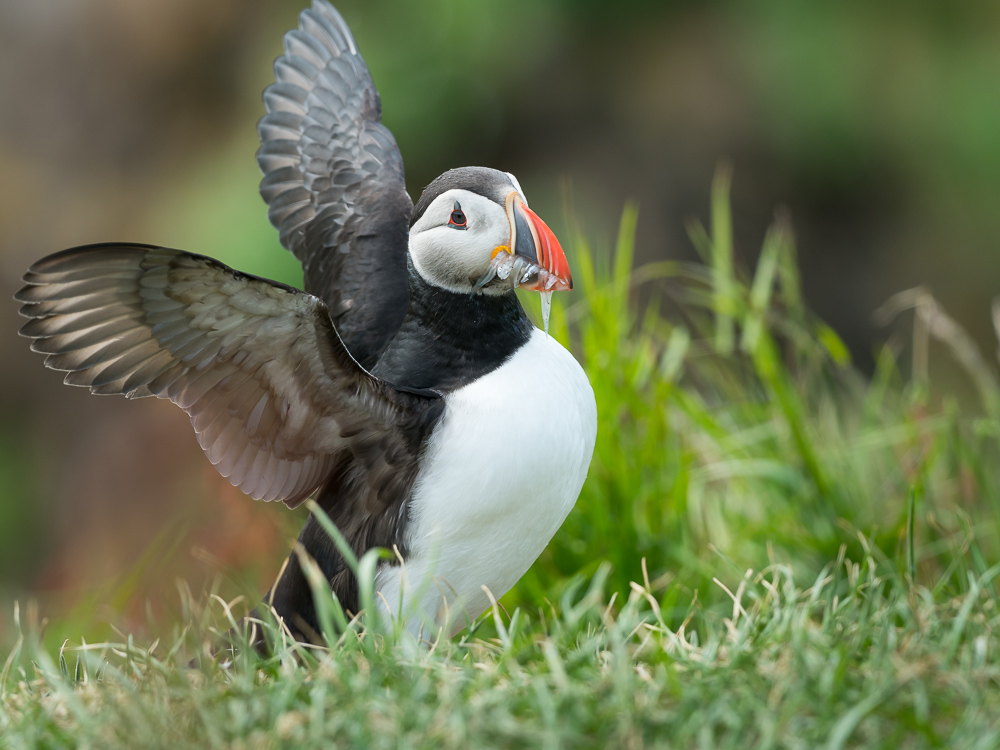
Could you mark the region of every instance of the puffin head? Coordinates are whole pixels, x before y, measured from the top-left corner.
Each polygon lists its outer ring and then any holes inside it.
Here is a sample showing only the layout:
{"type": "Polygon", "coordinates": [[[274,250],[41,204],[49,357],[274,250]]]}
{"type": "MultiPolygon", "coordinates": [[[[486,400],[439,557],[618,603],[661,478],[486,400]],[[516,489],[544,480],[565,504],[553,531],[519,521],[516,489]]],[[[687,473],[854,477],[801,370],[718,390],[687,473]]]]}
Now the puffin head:
{"type": "Polygon", "coordinates": [[[564,252],[552,231],[529,207],[514,175],[489,168],[466,167],[447,171],[427,186],[414,207],[409,231],[409,253],[415,269],[426,282],[456,293],[504,294],[516,287],[544,292],[572,289],[572,280],[564,252]]]}

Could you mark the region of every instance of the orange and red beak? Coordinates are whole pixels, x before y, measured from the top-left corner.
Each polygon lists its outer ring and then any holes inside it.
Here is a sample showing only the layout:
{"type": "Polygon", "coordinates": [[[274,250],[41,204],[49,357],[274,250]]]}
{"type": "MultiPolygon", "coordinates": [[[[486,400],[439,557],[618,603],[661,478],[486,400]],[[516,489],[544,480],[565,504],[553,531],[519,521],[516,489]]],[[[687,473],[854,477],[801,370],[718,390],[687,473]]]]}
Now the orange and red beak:
{"type": "Polygon", "coordinates": [[[519,288],[543,292],[572,289],[572,278],[567,260],[559,242],[553,233],[540,217],[531,210],[516,191],[512,191],[507,197],[505,203],[508,216],[511,226],[511,252],[526,259],[539,268],[538,272],[531,275],[518,284],[519,288]]]}

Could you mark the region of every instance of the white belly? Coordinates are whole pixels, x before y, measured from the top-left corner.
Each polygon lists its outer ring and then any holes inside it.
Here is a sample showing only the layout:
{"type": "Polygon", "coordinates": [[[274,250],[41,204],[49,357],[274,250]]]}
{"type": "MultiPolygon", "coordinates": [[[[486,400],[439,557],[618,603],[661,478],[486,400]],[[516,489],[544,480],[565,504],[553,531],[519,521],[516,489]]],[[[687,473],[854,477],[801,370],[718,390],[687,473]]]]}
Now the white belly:
{"type": "Polygon", "coordinates": [[[402,613],[408,630],[431,638],[441,624],[454,634],[490,606],[484,585],[498,598],[512,587],[539,555],[572,508],[583,485],[593,453],[597,427],[594,393],[583,371],[571,354],[553,339],[536,329],[528,343],[500,368],[447,396],[444,418],[431,436],[411,502],[407,539],[410,555],[404,567],[383,565],[375,578],[381,607],[395,617],[402,613]]]}

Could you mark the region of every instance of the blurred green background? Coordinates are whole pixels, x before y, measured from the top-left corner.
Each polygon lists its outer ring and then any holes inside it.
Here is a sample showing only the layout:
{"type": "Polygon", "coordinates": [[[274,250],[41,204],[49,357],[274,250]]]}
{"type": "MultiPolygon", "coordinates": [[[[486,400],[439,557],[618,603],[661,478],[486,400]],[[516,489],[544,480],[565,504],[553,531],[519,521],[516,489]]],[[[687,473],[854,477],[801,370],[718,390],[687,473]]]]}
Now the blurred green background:
{"type": "MultiPolygon", "coordinates": [[[[636,262],[695,257],[684,222],[707,217],[709,185],[720,157],[734,163],[733,206],[737,258],[750,267],[776,206],[788,206],[796,230],[806,301],[843,336],[861,370],[871,369],[876,344],[891,334],[873,323],[872,312],[895,292],[923,283],[988,352],[996,350],[988,308],[1000,285],[1000,8],[996,0],[859,2],[587,0],[434,0],[423,2],[339,2],[383,96],[384,121],[395,133],[404,157],[411,196],[445,169],[472,163],[515,172],[536,210],[562,235],[572,214],[599,247],[613,235],[626,198],[640,204],[636,262]]],[[[294,26],[303,0],[173,0],[0,0],[0,298],[9,300],[23,271],[35,258],[66,247],[111,239],[149,242],[209,254],[249,272],[298,283],[297,263],[279,245],[257,192],[255,125],[283,31],[294,26]]],[[[198,448],[185,416],[168,403],[97,398],[65,386],[17,336],[16,304],[8,301],[0,317],[0,613],[17,597],[36,596],[49,616],[92,603],[95,617],[122,623],[145,618],[144,606],[169,609],[177,576],[203,587],[220,569],[240,571],[250,589],[268,586],[298,521],[283,509],[250,502],[215,474],[198,448]]],[[[0,615],[0,639],[10,624],[0,615]]]]}

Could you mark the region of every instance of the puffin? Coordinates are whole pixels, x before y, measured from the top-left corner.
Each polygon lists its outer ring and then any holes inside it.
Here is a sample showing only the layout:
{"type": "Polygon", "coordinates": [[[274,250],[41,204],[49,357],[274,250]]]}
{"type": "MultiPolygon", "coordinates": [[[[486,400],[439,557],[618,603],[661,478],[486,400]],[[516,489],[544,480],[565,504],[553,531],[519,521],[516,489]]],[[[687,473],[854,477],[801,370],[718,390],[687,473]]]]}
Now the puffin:
{"type": "MultiPolygon", "coordinates": [[[[377,564],[372,593],[381,615],[394,619],[420,639],[459,632],[513,586],[542,552],[576,502],[591,463],[598,423],[594,393],[583,369],[570,352],[530,322],[514,290],[520,288],[548,294],[573,288],[569,264],[556,236],[532,209],[514,175],[484,166],[450,169],[430,183],[414,205],[405,189],[403,160],[392,133],[381,122],[381,99],[347,24],[331,4],[315,0],[284,38],[284,54],[274,62],[275,80],[263,93],[266,113],[259,123],[260,192],[282,243],[304,266],[304,290],[238,271],[206,256],[151,245],[110,243],[67,249],[33,263],[15,297],[28,320],[19,331],[69,385],[88,387],[92,393],[168,399],[186,412],[207,458],[223,477],[250,497],[296,507],[312,496],[358,558],[374,547],[393,551],[377,564]]],[[[302,559],[315,560],[345,612],[360,612],[359,579],[313,513],[264,601],[297,639],[314,642],[322,631],[302,559]]]]}

